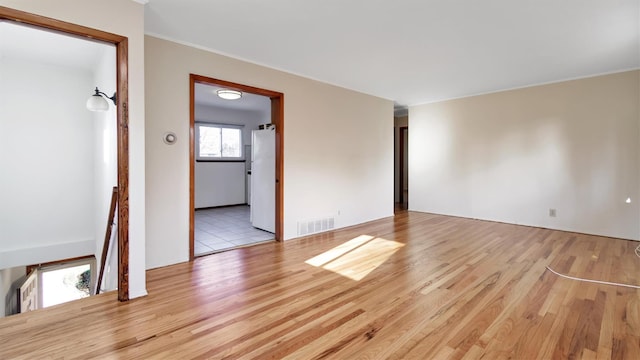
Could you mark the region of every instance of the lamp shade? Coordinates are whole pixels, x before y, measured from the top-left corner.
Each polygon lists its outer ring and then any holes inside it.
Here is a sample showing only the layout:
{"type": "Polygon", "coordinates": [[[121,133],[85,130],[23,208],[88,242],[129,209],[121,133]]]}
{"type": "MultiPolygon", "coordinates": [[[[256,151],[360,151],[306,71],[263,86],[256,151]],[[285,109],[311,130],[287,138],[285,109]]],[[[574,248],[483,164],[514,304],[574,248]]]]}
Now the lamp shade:
{"type": "Polygon", "coordinates": [[[107,111],[109,106],[108,102],[101,96],[99,95],[93,95],[87,100],[86,105],[87,109],[91,111],[107,111]]]}
{"type": "Polygon", "coordinates": [[[242,92],[234,90],[225,89],[217,90],[217,94],[220,98],[228,100],[236,100],[242,97],[242,92]]]}

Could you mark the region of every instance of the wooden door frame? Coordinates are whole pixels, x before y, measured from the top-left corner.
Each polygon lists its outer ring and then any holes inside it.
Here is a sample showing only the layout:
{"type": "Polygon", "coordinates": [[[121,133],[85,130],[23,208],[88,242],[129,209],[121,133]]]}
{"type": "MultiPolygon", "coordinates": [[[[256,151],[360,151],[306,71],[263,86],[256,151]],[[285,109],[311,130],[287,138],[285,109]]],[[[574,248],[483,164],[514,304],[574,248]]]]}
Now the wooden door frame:
{"type": "MultiPolygon", "coordinates": [[[[118,205],[118,301],[129,301],[129,174],[128,95],[128,38],[126,37],[99,30],[13,9],[6,7],[0,6],[0,19],[29,25],[44,29],[75,36],[80,38],[99,41],[115,45],[116,49],[117,99],[117,159],[118,205]]],[[[87,97],[92,94],[93,89],[87,89],[87,97]]]]}
{"type": "Polygon", "coordinates": [[[269,97],[271,100],[271,123],[275,125],[276,166],[275,193],[276,198],[275,205],[275,241],[283,241],[283,194],[284,174],[283,170],[284,148],[283,136],[284,132],[284,97],[283,93],[241,84],[194,74],[190,74],[190,107],[189,140],[190,168],[189,172],[190,176],[189,191],[189,258],[192,262],[194,258],[194,234],[195,212],[195,83],[214,85],[253,94],[269,97]]]}
{"type": "Polygon", "coordinates": [[[399,182],[398,186],[399,192],[399,203],[402,204],[404,203],[404,162],[406,154],[405,155],[404,146],[405,146],[404,135],[405,131],[408,135],[408,126],[399,127],[399,131],[398,135],[399,139],[399,162],[398,166],[399,172],[399,182]]]}

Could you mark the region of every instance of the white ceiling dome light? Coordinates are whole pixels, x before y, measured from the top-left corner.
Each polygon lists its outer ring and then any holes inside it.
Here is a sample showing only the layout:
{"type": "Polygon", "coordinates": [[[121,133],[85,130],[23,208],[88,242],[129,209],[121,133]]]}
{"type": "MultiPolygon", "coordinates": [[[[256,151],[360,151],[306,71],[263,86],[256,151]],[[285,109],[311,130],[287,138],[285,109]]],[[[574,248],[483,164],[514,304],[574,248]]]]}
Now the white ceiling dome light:
{"type": "Polygon", "coordinates": [[[217,91],[217,94],[220,98],[228,100],[236,100],[241,98],[242,96],[242,92],[234,90],[226,89],[221,89],[217,91]]]}

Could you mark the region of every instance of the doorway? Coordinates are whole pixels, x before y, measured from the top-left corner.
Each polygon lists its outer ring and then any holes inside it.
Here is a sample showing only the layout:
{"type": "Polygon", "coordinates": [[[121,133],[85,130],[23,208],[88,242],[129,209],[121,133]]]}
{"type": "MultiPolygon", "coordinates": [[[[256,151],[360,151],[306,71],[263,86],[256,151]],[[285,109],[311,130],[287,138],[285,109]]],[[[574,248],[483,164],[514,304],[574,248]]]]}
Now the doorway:
{"type": "Polygon", "coordinates": [[[228,90],[224,87],[209,84],[195,83],[195,195],[194,256],[201,256],[267,241],[274,240],[275,214],[275,189],[273,180],[275,176],[275,147],[271,116],[271,101],[269,97],[248,93],[241,93],[237,99],[224,99],[217,94],[228,90]],[[264,143],[265,133],[271,142],[268,146],[264,143]]]}
{"type": "Polygon", "coordinates": [[[399,201],[399,208],[403,210],[408,210],[408,126],[403,126],[399,128],[399,179],[398,183],[399,201]]]}
{"type": "Polygon", "coordinates": [[[394,211],[408,210],[408,123],[408,113],[406,109],[396,108],[394,116],[394,211]]]}
{"type": "MultiPolygon", "coordinates": [[[[215,198],[221,193],[220,189],[213,189],[209,207],[199,199],[196,203],[196,159],[202,161],[200,153],[196,151],[196,143],[201,131],[209,131],[213,134],[227,134],[230,140],[225,151],[222,145],[213,146],[212,154],[223,159],[216,160],[240,172],[240,177],[251,172],[243,165],[233,167],[233,162],[245,162],[250,148],[246,148],[242,141],[242,137],[248,138],[248,132],[243,133],[238,125],[222,121],[215,123],[203,123],[196,119],[196,99],[199,95],[196,89],[202,86],[207,86],[217,89],[229,90],[252,96],[263,97],[266,101],[266,120],[265,128],[270,127],[273,134],[275,164],[274,173],[270,176],[272,183],[268,186],[273,193],[274,223],[273,229],[268,231],[274,233],[271,237],[278,241],[282,241],[283,213],[283,94],[278,92],[191,74],[190,79],[190,219],[189,252],[191,261],[198,254],[214,252],[228,248],[246,245],[247,237],[253,237],[255,243],[267,240],[264,234],[254,234],[252,229],[247,229],[246,235],[240,236],[228,234],[228,240],[215,235],[221,235],[219,224],[213,213],[228,212],[229,220],[239,226],[245,227],[246,222],[238,217],[244,217],[249,209],[247,204],[253,202],[249,199],[256,197],[246,187],[237,185],[246,183],[242,181],[235,183],[237,192],[236,200],[228,200],[222,205],[237,205],[235,209],[216,206],[215,198]],[[216,238],[210,245],[211,251],[207,251],[207,242],[196,241],[196,234],[200,236],[211,236],[216,238]],[[196,212],[196,208],[210,207],[208,209],[196,212]],[[237,147],[235,141],[231,141],[234,136],[238,137],[237,147]],[[200,225],[196,228],[196,218],[200,225]]],[[[256,179],[252,177],[246,179],[247,183],[256,179]]],[[[218,140],[211,143],[218,144],[218,140]]]]}
{"type": "MultiPolygon", "coordinates": [[[[117,179],[119,191],[118,202],[118,291],[118,301],[125,301],[129,299],[128,273],[129,269],[129,260],[128,255],[129,243],[128,230],[129,226],[128,208],[129,191],[128,183],[129,173],[128,168],[129,158],[128,149],[129,145],[128,130],[128,55],[128,39],[122,36],[61,21],[0,6],[0,20],[31,26],[37,29],[65,34],[93,41],[97,41],[115,45],[116,51],[116,89],[111,89],[117,92],[116,110],[117,126],[116,134],[117,140],[117,179]]],[[[28,44],[34,46],[39,44],[28,44]]]]}

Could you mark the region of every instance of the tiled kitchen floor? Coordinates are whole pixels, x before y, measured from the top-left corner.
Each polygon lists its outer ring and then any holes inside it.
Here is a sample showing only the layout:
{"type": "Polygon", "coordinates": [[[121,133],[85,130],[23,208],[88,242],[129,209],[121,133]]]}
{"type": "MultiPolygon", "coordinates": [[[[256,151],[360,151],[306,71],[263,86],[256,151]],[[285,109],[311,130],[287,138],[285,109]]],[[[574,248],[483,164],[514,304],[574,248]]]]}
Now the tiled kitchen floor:
{"type": "Polygon", "coordinates": [[[194,252],[195,256],[203,255],[238,247],[266,241],[274,239],[274,234],[254,228],[250,222],[250,208],[246,205],[197,210],[195,212],[195,217],[194,252]]]}

